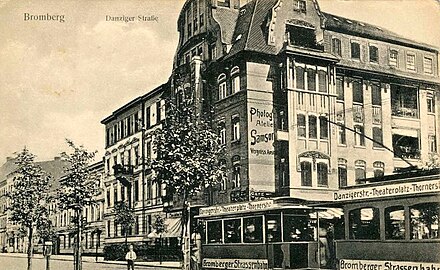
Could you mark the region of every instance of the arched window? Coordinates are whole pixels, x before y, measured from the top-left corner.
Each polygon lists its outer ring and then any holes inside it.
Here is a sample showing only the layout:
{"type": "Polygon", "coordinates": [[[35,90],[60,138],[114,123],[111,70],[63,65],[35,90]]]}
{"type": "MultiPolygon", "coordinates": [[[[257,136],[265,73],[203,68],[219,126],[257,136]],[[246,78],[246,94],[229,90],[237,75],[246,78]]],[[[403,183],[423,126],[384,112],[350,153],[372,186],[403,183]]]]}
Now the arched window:
{"type": "Polygon", "coordinates": [[[311,162],[307,161],[303,161],[300,163],[301,169],[301,182],[302,186],[312,186],[312,169],[311,162]]]}
{"type": "Polygon", "coordinates": [[[220,121],[222,122],[219,122],[218,126],[218,130],[219,134],[220,144],[224,145],[225,143],[226,145],[226,126],[224,121],[220,121]]]}
{"type": "Polygon", "coordinates": [[[347,160],[345,159],[340,158],[339,160],[338,158],[338,179],[339,187],[343,187],[347,186],[347,160]]]}
{"type": "Polygon", "coordinates": [[[357,160],[356,162],[355,160],[355,178],[356,184],[363,184],[367,182],[365,180],[366,176],[366,162],[361,160],[357,160]]]}
{"type": "Polygon", "coordinates": [[[323,187],[327,187],[328,185],[328,164],[323,162],[318,162],[317,165],[317,174],[318,186],[323,187]]]}
{"type": "Polygon", "coordinates": [[[225,98],[226,97],[227,97],[226,77],[226,75],[224,74],[220,74],[218,78],[218,99],[220,100],[225,98]]]}
{"type": "Polygon", "coordinates": [[[374,173],[374,177],[383,177],[384,175],[384,170],[385,164],[383,162],[377,161],[373,163],[374,173]]]}
{"type": "Polygon", "coordinates": [[[231,71],[231,80],[232,92],[233,94],[239,92],[240,90],[240,80],[239,71],[240,71],[238,67],[236,65],[231,71]]]}
{"type": "Polygon", "coordinates": [[[231,121],[232,125],[231,126],[231,130],[232,140],[233,142],[241,140],[240,139],[240,118],[238,114],[232,116],[231,121]]]}

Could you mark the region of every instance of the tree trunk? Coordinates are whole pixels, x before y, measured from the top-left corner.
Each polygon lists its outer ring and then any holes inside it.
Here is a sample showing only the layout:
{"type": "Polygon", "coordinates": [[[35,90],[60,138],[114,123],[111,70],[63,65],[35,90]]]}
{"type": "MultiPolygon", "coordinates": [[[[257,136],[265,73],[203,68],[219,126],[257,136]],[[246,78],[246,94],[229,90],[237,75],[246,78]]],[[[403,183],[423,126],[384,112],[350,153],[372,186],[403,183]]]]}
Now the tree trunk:
{"type": "Polygon", "coordinates": [[[183,199],[182,220],[181,218],[182,224],[182,230],[181,234],[182,244],[182,253],[183,257],[182,270],[190,270],[190,245],[189,241],[188,232],[187,232],[189,229],[187,225],[188,225],[189,218],[187,196],[186,190],[184,193],[183,199]]]}
{"type": "Polygon", "coordinates": [[[82,252],[81,248],[82,238],[82,209],[80,210],[78,210],[78,227],[77,244],[76,269],[77,270],[82,270],[82,252]]]}
{"type": "Polygon", "coordinates": [[[32,270],[32,264],[33,246],[33,227],[31,226],[27,229],[29,229],[28,238],[28,242],[27,259],[27,270],[32,270]]]}
{"type": "Polygon", "coordinates": [[[128,252],[128,229],[126,228],[124,232],[125,240],[125,248],[126,250],[124,251],[128,252]]]}

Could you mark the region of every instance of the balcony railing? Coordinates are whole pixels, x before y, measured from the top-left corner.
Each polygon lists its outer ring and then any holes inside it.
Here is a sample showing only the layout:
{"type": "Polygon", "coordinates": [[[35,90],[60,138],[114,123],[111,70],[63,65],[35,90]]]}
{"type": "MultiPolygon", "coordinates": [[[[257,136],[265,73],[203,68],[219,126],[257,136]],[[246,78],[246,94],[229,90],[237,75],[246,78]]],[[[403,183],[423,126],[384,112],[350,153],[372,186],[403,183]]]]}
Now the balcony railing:
{"type": "Polygon", "coordinates": [[[418,109],[416,108],[412,108],[400,106],[393,106],[392,109],[392,115],[395,116],[409,118],[418,118],[418,109]]]}
{"type": "Polygon", "coordinates": [[[113,166],[114,174],[115,178],[119,180],[124,185],[128,185],[130,184],[130,180],[133,174],[134,168],[134,166],[133,165],[129,165],[117,164],[113,166]]]}

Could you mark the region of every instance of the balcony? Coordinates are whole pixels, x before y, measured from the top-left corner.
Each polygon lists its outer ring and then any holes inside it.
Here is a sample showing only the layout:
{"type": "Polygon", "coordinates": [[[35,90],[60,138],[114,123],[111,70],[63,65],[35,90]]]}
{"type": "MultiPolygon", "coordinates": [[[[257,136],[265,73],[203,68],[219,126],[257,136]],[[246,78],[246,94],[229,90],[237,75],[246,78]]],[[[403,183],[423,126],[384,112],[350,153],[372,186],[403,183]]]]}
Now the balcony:
{"type": "Polygon", "coordinates": [[[373,124],[379,125],[382,124],[382,110],[380,106],[373,106],[372,111],[372,116],[373,124]]]}
{"type": "Polygon", "coordinates": [[[418,118],[418,110],[417,108],[413,108],[400,106],[392,106],[392,115],[395,116],[409,118],[418,118]]]}
{"type": "Polygon", "coordinates": [[[114,174],[115,178],[119,181],[125,186],[126,186],[130,185],[131,179],[132,175],[133,177],[134,166],[132,165],[127,165],[117,164],[113,166],[114,174]]]}
{"type": "Polygon", "coordinates": [[[362,123],[364,122],[364,118],[363,105],[355,104],[353,104],[353,121],[358,123],[362,123]]]}

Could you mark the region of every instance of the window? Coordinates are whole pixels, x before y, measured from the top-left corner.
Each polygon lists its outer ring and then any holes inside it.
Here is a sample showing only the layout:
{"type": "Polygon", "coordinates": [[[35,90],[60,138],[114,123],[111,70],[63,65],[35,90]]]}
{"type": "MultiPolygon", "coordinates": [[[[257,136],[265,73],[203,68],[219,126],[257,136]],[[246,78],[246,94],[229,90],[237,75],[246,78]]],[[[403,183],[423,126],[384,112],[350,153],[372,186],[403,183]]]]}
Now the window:
{"type": "Polygon", "coordinates": [[[151,111],[150,107],[147,107],[146,110],[146,127],[147,129],[151,127],[151,111]]]}
{"type": "Polygon", "coordinates": [[[353,80],[352,86],[353,88],[353,102],[358,103],[362,103],[364,102],[363,93],[363,84],[361,80],[353,80]]]}
{"type": "Polygon", "coordinates": [[[189,24],[188,22],[187,28],[188,36],[189,38],[192,34],[192,26],[191,22],[189,24]]]}
{"type": "Polygon", "coordinates": [[[207,237],[208,243],[221,243],[222,241],[222,221],[208,221],[207,224],[207,237]]]}
{"type": "Polygon", "coordinates": [[[362,125],[355,125],[354,128],[355,133],[354,135],[355,141],[355,145],[358,146],[365,146],[364,128],[362,125]]]}
{"type": "Polygon", "coordinates": [[[407,54],[406,59],[406,65],[407,69],[411,71],[415,71],[416,70],[415,67],[415,55],[413,54],[407,54]]]}
{"type": "Polygon", "coordinates": [[[372,105],[374,105],[381,106],[382,104],[381,93],[381,89],[379,84],[375,83],[373,83],[371,87],[372,95],[372,105]]]}
{"type": "Polygon", "coordinates": [[[241,185],[241,177],[240,166],[240,162],[233,164],[233,171],[232,169],[233,177],[233,188],[240,187],[241,185]]]}
{"type": "Polygon", "coordinates": [[[223,99],[227,97],[227,92],[226,83],[225,81],[220,83],[219,84],[219,100],[223,99]]]}
{"type": "Polygon", "coordinates": [[[419,130],[413,129],[396,129],[392,129],[393,152],[395,153],[395,157],[399,157],[412,159],[416,159],[420,158],[419,137],[419,130]]]}
{"type": "Polygon", "coordinates": [[[240,243],[241,241],[241,219],[233,219],[229,220],[225,220],[224,223],[224,242],[227,243],[240,243]]]}
{"type": "Polygon", "coordinates": [[[327,83],[326,72],[322,70],[320,70],[319,69],[318,74],[319,92],[327,93],[327,83]]]}
{"type": "Polygon", "coordinates": [[[385,164],[383,162],[377,161],[373,163],[374,173],[374,177],[383,177],[384,175],[384,170],[385,164]]]}
{"type": "Polygon", "coordinates": [[[238,67],[234,67],[231,72],[232,82],[232,93],[236,93],[240,91],[240,82],[239,69],[238,67]]]}
{"type": "Polygon", "coordinates": [[[428,57],[424,57],[423,62],[424,73],[427,74],[433,74],[433,62],[432,58],[428,57]]]}
{"type": "Polygon", "coordinates": [[[343,124],[339,124],[338,127],[338,144],[341,145],[346,145],[346,132],[345,128],[343,124]]]}
{"type": "Polygon", "coordinates": [[[118,235],[118,225],[115,221],[114,226],[114,237],[117,237],[118,235]]]}
{"type": "Polygon", "coordinates": [[[439,226],[438,228],[439,221],[440,207],[440,203],[436,202],[431,203],[426,203],[415,205],[410,207],[411,233],[411,239],[439,239],[439,226]]]}
{"type": "Polygon", "coordinates": [[[136,201],[134,202],[139,201],[139,179],[135,179],[133,182],[133,200],[136,201]]]}
{"type": "Polygon", "coordinates": [[[328,139],[328,133],[329,127],[327,117],[323,116],[321,116],[319,117],[320,123],[320,138],[323,139],[328,139]]]}
{"type": "Polygon", "coordinates": [[[360,61],[360,44],[356,42],[351,42],[351,58],[355,59],[359,59],[360,61]]]}
{"type": "Polygon", "coordinates": [[[327,187],[328,185],[328,167],[327,163],[319,162],[318,161],[317,166],[318,186],[323,187],[327,187]]]}
{"type": "Polygon", "coordinates": [[[432,153],[438,152],[437,151],[436,136],[434,135],[428,135],[428,137],[429,151],[432,153]]]}
{"type": "Polygon", "coordinates": [[[300,163],[301,169],[301,182],[302,186],[312,186],[312,167],[310,162],[308,161],[303,161],[300,163]]]}
{"type": "Polygon", "coordinates": [[[111,199],[111,193],[109,189],[108,189],[106,193],[107,205],[107,207],[110,207],[111,199]]]}
{"type": "Polygon", "coordinates": [[[306,138],[306,122],[305,115],[301,114],[300,114],[297,115],[297,119],[298,137],[306,138]]]}
{"type": "Polygon", "coordinates": [[[218,6],[223,7],[230,7],[230,0],[217,0],[217,2],[218,6]]]}
{"type": "Polygon", "coordinates": [[[405,215],[403,206],[395,206],[393,207],[389,207],[385,209],[385,239],[394,240],[401,240],[405,239],[405,215]]]}
{"type": "Polygon", "coordinates": [[[369,48],[369,52],[370,62],[378,63],[376,62],[378,62],[379,54],[378,48],[375,46],[370,45],[369,48]]]}
{"type": "Polygon", "coordinates": [[[114,202],[114,204],[115,206],[118,201],[118,197],[117,186],[113,186],[113,192],[114,192],[113,196],[114,202]]]}
{"type": "Polygon", "coordinates": [[[134,165],[137,166],[140,164],[140,159],[139,150],[139,146],[135,146],[134,149],[135,158],[134,165]]]}
{"type": "Polygon", "coordinates": [[[304,76],[305,76],[304,72],[304,68],[299,66],[295,68],[296,82],[296,88],[299,89],[305,89],[305,83],[304,76]]]}
{"type": "Polygon", "coordinates": [[[219,131],[220,144],[224,145],[225,143],[226,145],[226,126],[224,121],[220,122],[218,127],[219,131]]]}
{"type": "MultiPolygon", "coordinates": [[[[222,177],[222,181],[220,183],[220,189],[222,190],[226,190],[227,188],[227,177],[222,177]]],[[[225,171],[226,169],[226,161],[225,159],[221,159],[220,161],[219,159],[219,167],[224,169],[225,171]]]]}
{"type": "Polygon", "coordinates": [[[310,224],[308,216],[293,215],[285,214],[283,216],[283,230],[284,242],[305,241],[309,241],[313,239],[313,226],[310,224]]]}
{"type": "Polygon", "coordinates": [[[134,234],[137,235],[138,235],[140,230],[139,229],[139,216],[135,216],[134,227],[134,234]]]}
{"type": "Polygon", "coordinates": [[[366,165],[365,161],[360,160],[356,160],[358,161],[355,161],[355,178],[356,184],[363,184],[365,183],[366,175],[366,165]]]}
{"type": "Polygon", "coordinates": [[[196,32],[198,29],[198,20],[196,16],[193,21],[194,32],[196,32]]]}
{"type": "Polygon", "coordinates": [[[308,90],[312,91],[316,91],[316,71],[313,69],[307,69],[307,76],[308,90]]]}
{"type": "Polygon", "coordinates": [[[344,79],[341,77],[337,77],[336,84],[337,100],[340,101],[344,101],[344,79]]]}
{"type": "MultiPolygon", "coordinates": [[[[109,219],[107,222],[107,237],[111,237],[111,222],[109,219]]],[[[65,247],[65,242],[64,245],[65,247]]]]}
{"type": "Polygon", "coordinates": [[[339,187],[343,187],[347,186],[347,160],[343,159],[338,159],[338,179],[339,187]]]}
{"type": "Polygon", "coordinates": [[[373,127],[373,147],[378,148],[382,148],[383,146],[383,135],[382,128],[380,127],[373,127]]]}
{"type": "Polygon", "coordinates": [[[410,118],[418,118],[418,92],[417,88],[410,87],[399,85],[395,85],[391,84],[391,103],[392,115],[401,117],[410,118]]]}
{"type": "Polygon", "coordinates": [[[389,65],[395,67],[397,67],[398,59],[398,51],[396,50],[390,50],[389,53],[389,65]]]}
{"type": "Polygon", "coordinates": [[[204,25],[204,14],[202,14],[204,13],[200,14],[199,18],[200,16],[200,27],[203,27],[204,25]]]}
{"type": "Polygon", "coordinates": [[[309,115],[308,117],[309,131],[309,138],[312,139],[316,139],[317,137],[317,117],[313,115],[309,115]]]}
{"type": "Polygon", "coordinates": [[[294,10],[298,12],[305,13],[306,13],[306,1],[304,0],[295,0],[297,1],[295,7],[294,5],[294,10]]]}
{"type": "Polygon", "coordinates": [[[262,243],[263,241],[263,227],[262,218],[260,215],[259,217],[245,218],[243,218],[243,226],[244,232],[243,239],[245,243],[262,243]]]}
{"type": "Polygon", "coordinates": [[[266,238],[268,243],[273,242],[281,242],[281,216],[279,215],[267,215],[266,218],[266,230],[267,236],[266,238]]]}
{"type": "Polygon", "coordinates": [[[232,122],[231,120],[232,126],[232,141],[239,141],[240,139],[240,119],[239,115],[233,115],[232,118],[232,122]]]}
{"type": "Polygon", "coordinates": [[[152,155],[152,145],[151,141],[147,141],[146,144],[145,149],[146,147],[146,158],[148,162],[151,161],[152,155]]]}
{"type": "Polygon", "coordinates": [[[360,209],[356,209],[349,212],[349,235],[350,239],[358,239],[379,240],[380,236],[380,228],[379,223],[380,225],[379,209],[375,208],[362,208],[360,209]]]}
{"type": "Polygon", "coordinates": [[[432,94],[428,94],[427,97],[427,109],[428,113],[435,113],[435,100],[433,95],[432,94]]]}
{"type": "Polygon", "coordinates": [[[341,44],[341,40],[337,38],[333,38],[332,41],[332,52],[337,55],[340,56],[342,56],[341,44]]]}

